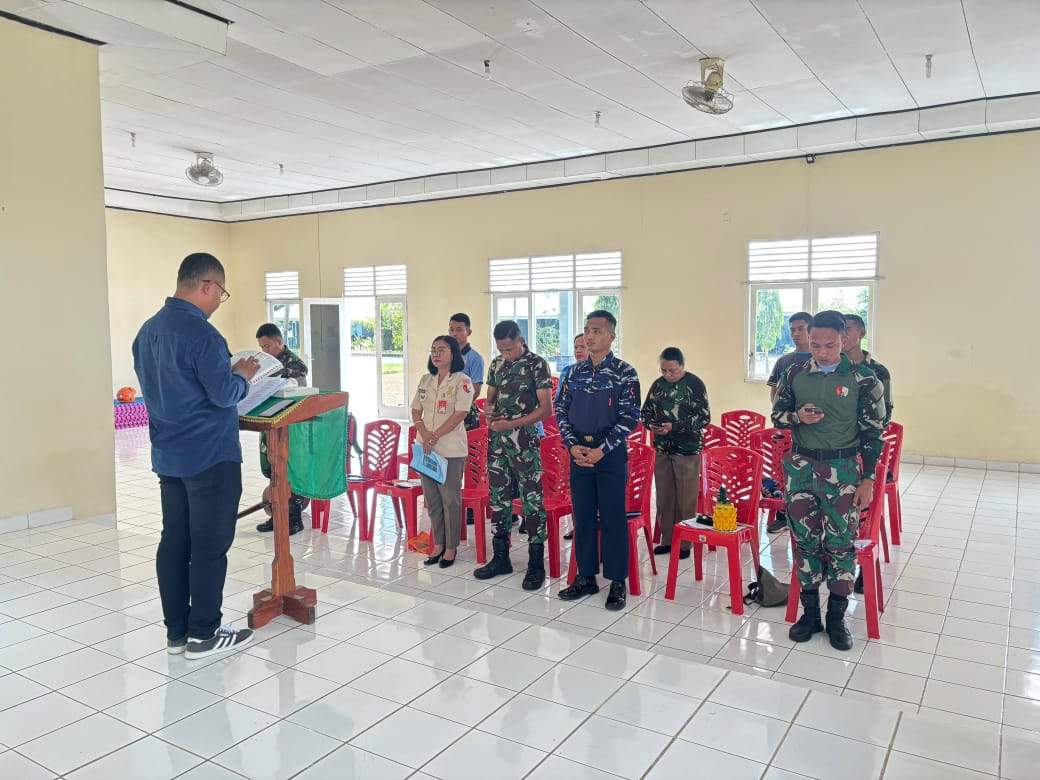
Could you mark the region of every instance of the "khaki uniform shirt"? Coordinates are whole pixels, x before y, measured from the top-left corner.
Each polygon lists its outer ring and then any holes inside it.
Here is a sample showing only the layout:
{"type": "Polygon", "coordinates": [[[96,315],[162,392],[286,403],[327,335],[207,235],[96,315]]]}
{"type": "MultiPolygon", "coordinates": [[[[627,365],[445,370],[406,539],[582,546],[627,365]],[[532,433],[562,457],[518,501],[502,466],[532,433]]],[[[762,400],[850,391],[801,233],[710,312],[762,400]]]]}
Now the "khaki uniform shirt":
{"type": "MultiPolygon", "coordinates": [[[[421,378],[410,408],[422,411],[422,422],[429,431],[435,431],[457,412],[469,411],[473,403],[474,387],[471,379],[463,372],[450,373],[438,387],[437,376],[426,374],[421,378]]],[[[468,453],[467,433],[462,420],[456,427],[442,436],[434,447],[435,452],[445,458],[467,457],[468,453]]]]}

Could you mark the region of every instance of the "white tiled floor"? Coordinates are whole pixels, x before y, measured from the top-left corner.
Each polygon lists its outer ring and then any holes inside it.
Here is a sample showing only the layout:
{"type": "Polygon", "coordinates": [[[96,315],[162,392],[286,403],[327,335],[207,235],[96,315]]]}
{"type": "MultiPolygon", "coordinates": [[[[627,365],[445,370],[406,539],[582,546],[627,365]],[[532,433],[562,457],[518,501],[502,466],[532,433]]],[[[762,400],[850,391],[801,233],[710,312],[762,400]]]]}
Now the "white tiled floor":
{"type": "MultiPolygon", "coordinates": [[[[653,578],[643,552],[643,594],[620,615],[602,610],[602,595],[577,606],[558,601],[559,581],[532,595],[521,590],[523,545],[516,546],[516,575],[500,581],[476,582],[471,539],[453,569],[428,571],[417,554],[406,552],[387,506],[382,507],[374,544],[357,542],[353,521],[337,500],[328,537],[307,530],[291,539],[299,581],[319,589],[319,620],[307,628],[282,618],[261,630],[247,651],[217,661],[192,663],[166,655],[153,564],[160,523],[157,482],[149,470],[146,433],[140,430],[117,432],[118,529],[76,522],[0,535],[0,777],[141,778],[513,778],[859,778],[1036,778],[1040,752],[1040,475],[903,466],[905,539],[883,571],[889,603],[878,642],[867,642],[862,621],[850,621],[859,640],[851,653],[834,652],[822,637],[798,647],[789,642],[782,609],[749,609],[743,617],[730,614],[724,563],[708,554],[705,580],[697,584],[685,565],[676,601],[662,599],[666,561],[653,578]]],[[[253,519],[243,522],[230,557],[225,616],[237,622],[269,575],[271,540],[252,531],[253,519]]],[[[254,437],[245,435],[245,504],[254,502],[261,488],[254,437]]],[[[763,560],[782,579],[789,578],[788,540],[764,540],[763,560]]]]}

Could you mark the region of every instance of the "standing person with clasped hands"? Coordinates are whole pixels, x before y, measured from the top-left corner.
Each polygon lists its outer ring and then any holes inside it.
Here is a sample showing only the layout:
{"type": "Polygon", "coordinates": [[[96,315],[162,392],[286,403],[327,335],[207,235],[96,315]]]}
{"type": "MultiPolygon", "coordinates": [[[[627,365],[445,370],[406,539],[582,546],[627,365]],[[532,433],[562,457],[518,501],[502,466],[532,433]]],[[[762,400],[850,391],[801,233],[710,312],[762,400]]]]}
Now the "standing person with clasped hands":
{"type": "Polygon", "coordinates": [[[432,547],[424,566],[439,564],[440,568],[448,568],[454,564],[461,533],[461,493],[462,479],[468,453],[468,442],[464,422],[473,402],[474,386],[469,376],[464,372],[465,364],[458,342],[452,336],[437,336],[431,345],[427,374],[422,377],[411,405],[412,418],[417,430],[417,439],[421,442],[426,453],[434,452],[447,460],[447,473],[443,485],[426,475],[421,477],[424,498],[431,525],[432,547]]]}

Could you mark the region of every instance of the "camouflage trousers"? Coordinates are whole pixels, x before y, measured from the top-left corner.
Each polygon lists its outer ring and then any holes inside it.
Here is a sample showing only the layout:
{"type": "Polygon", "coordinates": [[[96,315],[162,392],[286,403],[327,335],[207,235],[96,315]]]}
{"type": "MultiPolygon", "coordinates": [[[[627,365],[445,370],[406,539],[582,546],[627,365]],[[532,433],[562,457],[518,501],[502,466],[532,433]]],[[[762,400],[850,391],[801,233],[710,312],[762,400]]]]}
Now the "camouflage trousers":
{"type": "Polygon", "coordinates": [[[859,525],[859,510],[854,507],[853,500],[860,478],[860,466],[857,458],[817,461],[793,453],[785,459],[787,506],[788,521],[793,544],[794,562],[802,590],[816,590],[826,579],[830,593],[840,597],[848,597],[854,584],[856,560],[854,544],[859,525]]]}
{"type": "Polygon", "coordinates": [[[521,499],[522,511],[530,543],[544,543],[546,539],[546,515],[544,510],[541,480],[540,440],[533,425],[504,432],[489,432],[488,472],[491,513],[496,536],[508,537],[511,531],[513,519],[512,501],[515,497],[521,499]]]}

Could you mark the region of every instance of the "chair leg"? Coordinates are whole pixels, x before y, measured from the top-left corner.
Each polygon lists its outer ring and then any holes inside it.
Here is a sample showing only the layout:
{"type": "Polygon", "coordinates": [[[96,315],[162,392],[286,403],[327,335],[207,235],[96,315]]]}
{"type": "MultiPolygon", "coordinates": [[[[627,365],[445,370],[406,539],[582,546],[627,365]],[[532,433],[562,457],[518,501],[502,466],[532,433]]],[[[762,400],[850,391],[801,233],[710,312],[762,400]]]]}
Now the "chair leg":
{"type": "Polygon", "coordinates": [[[888,535],[882,517],[880,524],[880,536],[884,557],[884,561],[889,564],[890,561],[890,556],[888,539],[888,535]]]}
{"type": "Polygon", "coordinates": [[[881,568],[880,561],[875,557],[874,563],[875,571],[876,587],[878,610],[879,613],[883,613],[885,608],[884,603],[884,596],[883,583],[881,573],[881,568]]]}
{"type": "Polygon", "coordinates": [[[549,557],[549,574],[551,578],[559,578],[561,573],[560,570],[560,554],[561,550],[560,529],[560,517],[552,513],[547,519],[547,537],[549,557]]]}
{"type": "Polygon", "coordinates": [[[891,530],[891,539],[893,545],[901,545],[901,540],[902,525],[901,518],[901,505],[898,490],[895,484],[890,485],[886,484],[885,488],[887,501],[887,505],[891,530]]]}
{"type": "Polygon", "coordinates": [[[679,564],[679,553],[681,546],[681,534],[677,532],[673,534],[673,542],[669,557],[669,564],[666,583],[665,595],[665,599],[674,601],[675,595],[679,564]]]}
{"type": "Polygon", "coordinates": [[[567,583],[568,585],[572,584],[577,574],[577,569],[575,547],[573,541],[572,542],[570,552],[567,577],[567,583]]]}
{"type": "Polygon", "coordinates": [[[370,541],[372,537],[372,530],[369,525],[368,506],[367,497],[362,490],[361,495],[357,496],[358,516],[358,521],[360,528],[360,537],[361,541],[370,541]]]}
{"type": "MultiPolygon", "coordinates": [[[[402,520],[403,508],[403,499],[396,498],[392,493],[390,494],[391,502],[395,516],[395,520],[397,528],[401,528],[403,524],[402,520]]],[[[373,501],[377,500],[379,494],[378,491],[374,491],[373,501]]]]}
{"type": "MultiPolygon", "coordinates": [[[[697,541],[693,541],[693,554],[695,574],[695,580],[700,582],[703,578],[703,565],[704,545],[697,541]]],[[[673,533],[673,540],[672,549],[674,550],[676,546],[673,533]]],[[[712,549],[709,545],[709,550],[712,549]]]]}
{"type": "Polygon", "coordinates": [[[870,639],[880,639],[879,622],[879,612],[877,594],[876,567],[877,553],[876,548],[871,550],[869,555],[864,555],[860,561],[864,579],[864,607],[866,612],[867,634],[870,639]]]}
{"type": "Polygon", "coordinates": [[[629,538],[628,553],[629,560],[628,564],[629,588],[629,592],[634,596],[641,596],[638,555],[637,538],[636,528],[632,522],[628,522],[628,528],[627,530],[629,538]]]}
{"type": "Polygon", "coordinates": [[[352,513],[356,520],[358,517],[358,512],[356,504],[355,490],[348,488],[347,496],[349,504],[351,508],[352,513]]]}
{"type": "Polygon", "coordinates": [[[404,506],[406,530],[409,539],[418,535],[418,494],[412,491],[409,496],[407,505],[402,497],[402,505],[404,506]]]}
{"type": "Polygon", "coordinates": [[[792,570],[788,593],[787,608],[785,618],[786,622],[793,623],[797,620],[801,589],[798,580],[796,571],[792,570]]]}
{"type": "Polygon", "coordinates": [[[653,553],[653,545],[649,528],[646,524],[642,526],[650,560],[652,571],[655,576],[658,574],[655,557],[653,553]]]}
{"type": "Polygon", "coordinates": [[[464,509],[460,529],[460,538],[463,542],[468,539],[468,524],[466,520],[466,514],[464,509]]]}
{"type": "Polygon", "coordinates": [[[734,543],[727,545],[729,576],[729,583],[731,599],[731,612],[736,615],[742,615],[744,611],[743,602],[743,588],[739,544],[734,542],[738,541],[733,539],[734,543]]]}
{"type": "Polygon", "coordinates": [[[655,518],[653,530],[653,534],[652,538],[655,545],[660,543],[662,536],[662,531],[661,526],[659,521],[655,518]]]}
{"type": "MultiPolygon", "coordinates": [[[[483,564],[487,563],[485,519],[485,514],[482,500],[476,505],[471,507],[474,515],[474,527],[476,554],[477,563],[483,564]]],[[[462,520],[464,525],[466,521],[465,516],[467,507],[464,504],[461,511],[463,515],[462,520]]]]}
{"type": "Polygon", "coordinates": [[[757,517],[751,526],[752,530],[751,547],[752,556],[754,564],[754,572],[756,580],[761,567],[760,556],[760,549],[761,545],[759,524],[757,517]]]}

